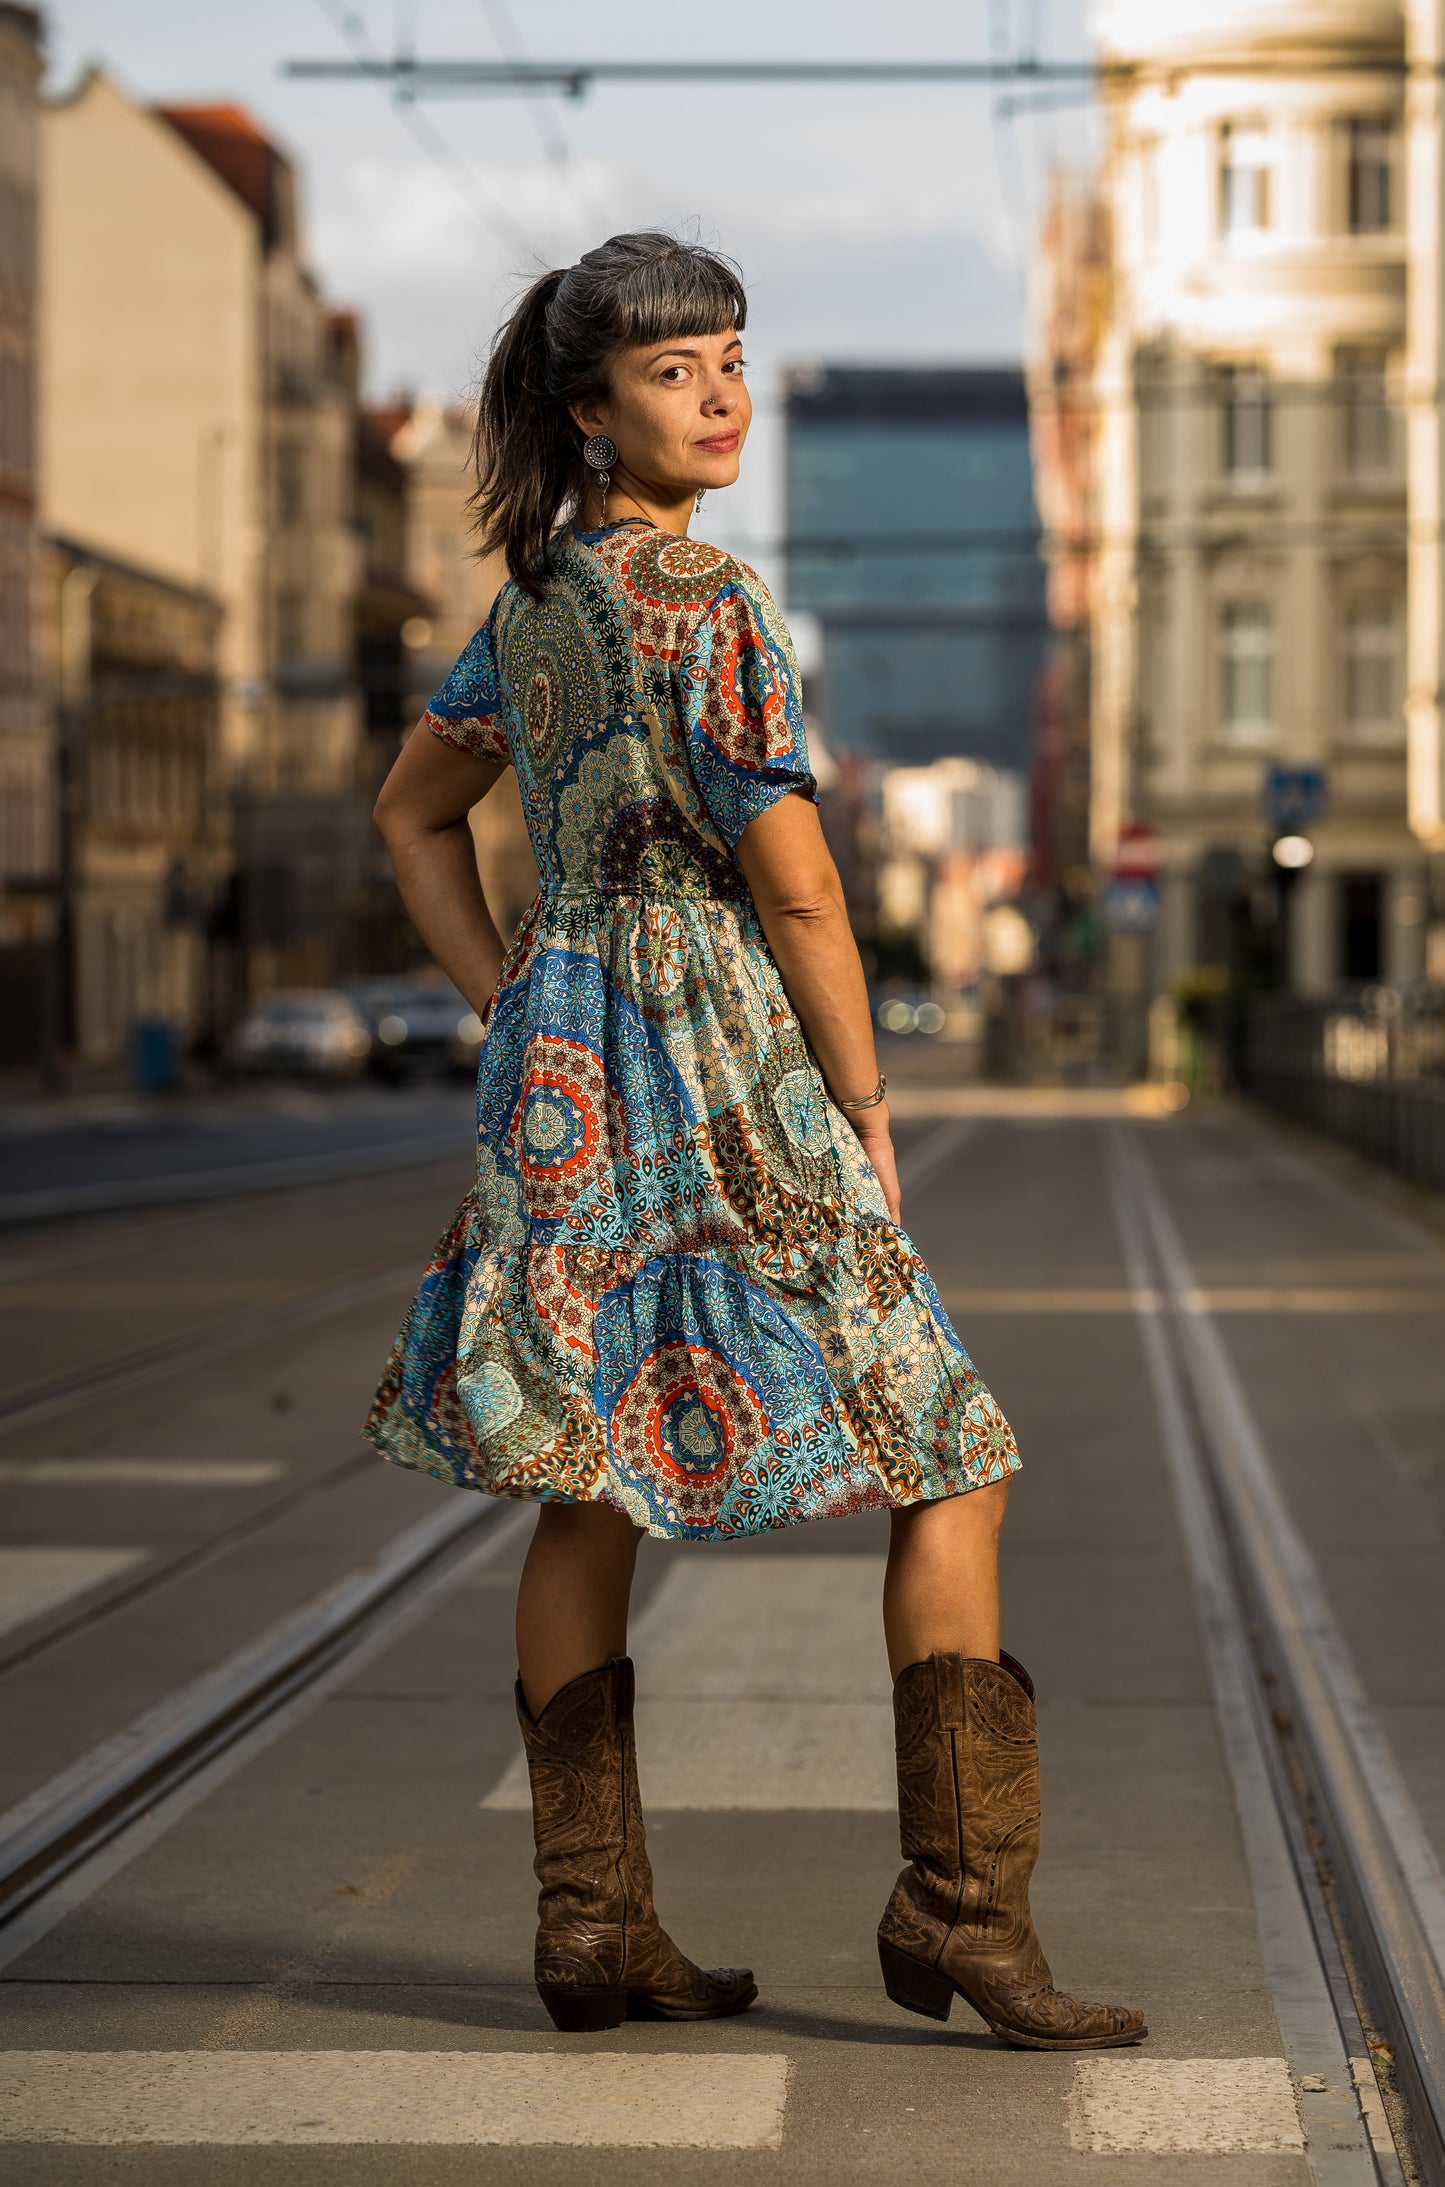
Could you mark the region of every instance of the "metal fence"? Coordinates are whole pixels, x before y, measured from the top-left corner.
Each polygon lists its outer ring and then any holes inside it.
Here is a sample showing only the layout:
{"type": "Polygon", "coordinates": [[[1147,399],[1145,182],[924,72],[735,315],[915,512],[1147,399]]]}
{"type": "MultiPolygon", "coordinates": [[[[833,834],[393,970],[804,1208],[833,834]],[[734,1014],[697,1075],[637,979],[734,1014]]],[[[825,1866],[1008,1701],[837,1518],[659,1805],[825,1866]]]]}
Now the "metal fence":
{"type": "Polygon", "coordinates": [[[1234,1027],[1234,1075],[1247,1092],[1422,1185],[1445,1191],[1445,990],[1409,992],[1368,987],[1357,996],[1331,1002],[1272,996],[1258,998],[1244,1008],[1234,1027]]]}

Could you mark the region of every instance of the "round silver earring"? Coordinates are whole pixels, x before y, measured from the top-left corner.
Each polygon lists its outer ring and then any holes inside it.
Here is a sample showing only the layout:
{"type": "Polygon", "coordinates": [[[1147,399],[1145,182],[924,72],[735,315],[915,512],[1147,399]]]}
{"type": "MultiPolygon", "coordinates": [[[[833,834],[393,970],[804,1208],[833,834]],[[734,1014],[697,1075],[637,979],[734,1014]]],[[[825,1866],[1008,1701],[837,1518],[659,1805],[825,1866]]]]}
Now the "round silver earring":
{"type": "Polygon", "coordinates": [[[584,461],[597,475],[601,521],[605,523],[606,497],[610,483],[610,470],[617,460],[618,447],[611,437],[604,434],[594,434],[584,441],[582,452],[584,461]]]}

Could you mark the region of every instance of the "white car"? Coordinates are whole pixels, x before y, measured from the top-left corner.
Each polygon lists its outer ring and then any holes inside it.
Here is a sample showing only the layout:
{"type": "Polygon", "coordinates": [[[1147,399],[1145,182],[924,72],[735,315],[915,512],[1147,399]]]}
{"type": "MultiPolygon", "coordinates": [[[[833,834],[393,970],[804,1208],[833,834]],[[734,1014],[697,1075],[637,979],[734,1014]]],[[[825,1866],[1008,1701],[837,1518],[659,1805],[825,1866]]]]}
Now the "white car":
{"type": "Polygon", "coordinates": [[[231,1041],[231,1063],[241,1071],[301,1073],[340,1079],[355,1078],[371,1050],[371,1036],[356,1006],[341,992],[324,989],[279,990],[253,1006],[236,1028],[231,1041]]]}

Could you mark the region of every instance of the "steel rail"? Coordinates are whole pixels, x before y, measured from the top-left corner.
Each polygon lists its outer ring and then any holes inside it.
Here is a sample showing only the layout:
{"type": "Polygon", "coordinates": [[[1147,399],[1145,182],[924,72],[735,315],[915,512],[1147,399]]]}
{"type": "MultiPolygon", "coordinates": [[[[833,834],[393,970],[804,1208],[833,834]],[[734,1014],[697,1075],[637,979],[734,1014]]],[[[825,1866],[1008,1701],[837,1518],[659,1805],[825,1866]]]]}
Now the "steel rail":
{"type": "Polygon", "coordinates": [[[0,1926],[11,1921],[178,1786],[400,1614],[415,1596],[510,1515],[488,1498],[466,1492],[398,1536],[366,1563],[215,1668],[152,1709],[0,1818],[0,1926]]]}
{"type": "Polygon", "coordinates": [[[203,1323],[198,1328],[42,1383],[22,1387],[0,1397],[0,1435],[72,1406],[178,1369],[209,1363],[278,1336],[282,1336],[417,1282],[422,1264],[419,1257],[414,1263],[392,1265],[290,1295],[249,1313],[233,1314],[203,1323]]]}
{"type": "Polygon", "coordinates": [[[1235,1567],[1244,1612],[1253,1634],[1268,1714],[1283,1751],[1297,1755],[1308,1780],[1310,1821],[1323,1845],[1322,1872],[1343,1918],[1344,1936],[1362,1972],[1372,2013],[1388,2038],[1414,2136],[1415,2154],[1429,2187],[1445,2186],[1445,1890],[1416,1812],[1323,1596],[1312,1561],[1281,1498],[1237,1378],[1196,1284],[1170,1211],[1132,1131],[1115,1140],[1155,1266],[1160,1300],[1172,1323],[1179,1362],[1201,1432],[1198,1439],[1235,1567]]]}

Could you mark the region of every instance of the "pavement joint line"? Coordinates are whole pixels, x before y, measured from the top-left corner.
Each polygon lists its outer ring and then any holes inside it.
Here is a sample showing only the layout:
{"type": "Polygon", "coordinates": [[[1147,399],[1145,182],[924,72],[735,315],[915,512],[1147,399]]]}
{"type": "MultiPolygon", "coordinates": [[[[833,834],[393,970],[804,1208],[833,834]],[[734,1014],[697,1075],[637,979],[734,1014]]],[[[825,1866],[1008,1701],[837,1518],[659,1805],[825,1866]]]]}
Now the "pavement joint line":
{"type": "Polygon", "coordinates": [[[1168,1119],[1176,1114],[1176,1097],[1167,1087],[1152,1083],[1090,1088],[1011,1086],[982,1083],[927,1084],[900,1082],[890,1089],[888,1100],[891,1117],[896,1122],[952,1117],[968,1117],[1006,1121],[1082,1122],[1137,1117],[1168,1119]]]}
{"type": "Polygon", "coordinates": [[[1224,1540],[1194,1437],[1180,1376],[1167,1348],[1131,1166],[1126,1168],[1122,1131],[1104,1131],[1106,1178],[1126,1273],[1143,1298],[1136,1325],[1161,1427],[1165,1460],[1195,1599],[1201,1643],[1224,1749],[1255,1907],[1266,1980],[1299,2099],[1307,2140],[1306,2155],[1316,2187],[1395,2187],[1404,2175],[1384,2170],[1370,2144],[1343,2030],[1286,1832],[1224,1540]]]}
{"type": "Polygon", "coordinates": [[[0,1194],[0,1226],[54,1220],[69,1216],[163,1206],[199,1199],[215,1200],[378,1173],[464,1157],[466,1140],[455,1129],[411,1141],[379,1142],[320,1155],[309,1154],[131,1179],[0,1194]]]}
{"type": "Polygon", "coordinates": [[[0,2141],[88,2146],[443,2146],[775,2150],[781,2145],[791,2061],[778,2053],[587,2052],[516,2051],[0,2051],[0,2141]]]}
{"type": "Polygon", "coordinates": [[[351,1306],[415,1285],[417,1264],[397,1264],[296,1293],[246,1315],[228,1314],[159,1343],[95,1365],[58,1380],[19,1390],[0,1401],[0,1435],[68,1409],[178,1369],[212,1363],[277,1335],[283,1335],[334,1316],[351,1306]]]}
{"type": "MultiPolygon", "coordinates": [[[[1218,1287],[1191,1293],[1195,1311],[1230,1314],[1290,1314],[1303,1316],[1373,1312],[1397,1317],[1405,1313],[1445,1313],[1445,1292],[1405,1289],[1283,1286],[1218,1287]]],[[[1145,1286],[1138,1294],[1116,1286],[950,1289],[942,1294],[950,1311],[975,1312],[1062,1314],[1092,1313],[1119,1314],[1169,1310],[1169,1296],[1145,1286]]]]}
{"type": "Polygon", "coordinates": [[[0,1486],[157,1486],[237,1489],[265,1485],[284,1476],[287,1469],[279,1460],[179,1460],[132,1458],[70,1457],[66,1458],[0,1461],[0,1486]]]}
{"type": "MultiPolygon", "coordinates": [[[[373,1619],[368,1629],[323,1671],[263,1715],[99,1847],[0,1927],[0,1970],[11,1965],[251,1761],[297,1725],[396,1642],[435,1605],[514,1544],[534,1520],[530,1505],[492,1515],[475,1547],[430,1576],[373,1619]]],[[[85,1787],[87,1771],[103,1769],[129,1738],[150,1722],[164,1725],[164,1711],[173,1710],[206,1681],[199,1679],[156,1707],[0,1817],[0,1847],[19,1828],[38,1817],[47,1794],[63,1797],[85,1787]]],[[[229,1660],[232,1665],[259,1655],[298,1614],[294,1613],[229,1660]]]]}

